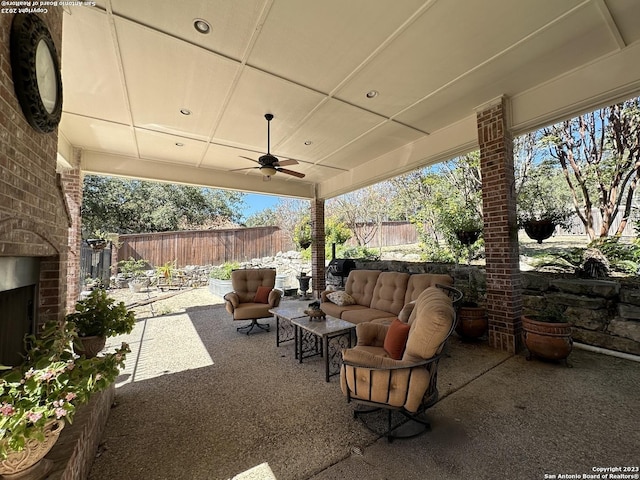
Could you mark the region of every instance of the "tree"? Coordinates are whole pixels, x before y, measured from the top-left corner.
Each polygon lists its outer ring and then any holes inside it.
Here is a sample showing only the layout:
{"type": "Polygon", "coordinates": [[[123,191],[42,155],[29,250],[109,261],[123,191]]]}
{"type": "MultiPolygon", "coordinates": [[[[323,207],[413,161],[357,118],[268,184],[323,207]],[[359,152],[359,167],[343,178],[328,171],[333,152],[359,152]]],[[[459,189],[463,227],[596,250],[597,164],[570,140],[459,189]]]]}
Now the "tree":
{"type": "Polygon", "coordinates": [[[591,240],[608,235],[615,218],[621,211],[623,219],[614,235],[621,235],[632,213],[633,201],[640,173],[640,98],[635,98],[630,100],[588,113],[544,129],[545,139],[551,154],[561,165],[565,179],[571,191],[573,204],[576,213],[584,225],[591,240]],[[595,231],[594,220],[592,211],[594,207],[599,209],[602,219],[602,225],[599,231],[595,231]]]}
{"type": "Polygon", "coordinates": [[[334,198],[328,202],[327,209],[330,215],[336,217],[339,222],[343,222],[351,231],[356,240],[358,246],[365,246],[372,241],[376,234],[380,229],[381,223],[388,218],[389,193],[388,184],[377,184],[334,198]]]}
{"type": "Polygon", "coordinates": [[[88,175],[84,180],[82,213],[83,237],[88,238],[98,231],[125,234],[200,228],[235,222],[241,218],[243,193],[199,187],[88,175]]]}

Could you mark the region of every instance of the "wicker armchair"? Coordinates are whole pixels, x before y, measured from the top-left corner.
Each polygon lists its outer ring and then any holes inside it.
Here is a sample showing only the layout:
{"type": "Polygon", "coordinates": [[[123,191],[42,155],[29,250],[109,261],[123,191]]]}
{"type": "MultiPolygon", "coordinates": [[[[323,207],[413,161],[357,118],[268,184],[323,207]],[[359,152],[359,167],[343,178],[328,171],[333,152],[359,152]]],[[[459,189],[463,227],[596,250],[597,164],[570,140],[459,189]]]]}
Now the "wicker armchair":
{"type": "Polygon", "coordinates": [[[392,326],[368,322],[356,325],[358,342],[355,348],[343,350],[343,363],[341,371],[341,387],[349,402],[355,402],[354,418],[382,410],[387,409],[386,429],[382,432],[372,427],[365,421],[365,425],[373,431],[388,437],[389,443],[395,438],[410,438],[429,430],[430,426],[424,415],[425,410],[438,400],[437,379],[437,369],[441,352],[456,323],[455,308],[463,294],[453,287],[429,287],[418,296],[408,322],[409,330],[404,351],[400,359],[393,359],[384,347],[387,333],[392,326]],[[402,413],[402,422],[393,424],[392,415],[394,411],[402,413]],[[399,427],[405,424],[407,418],[415,425],[402,427],[402,431],[411,430],[408,434],[399,432],[399,427]]]}

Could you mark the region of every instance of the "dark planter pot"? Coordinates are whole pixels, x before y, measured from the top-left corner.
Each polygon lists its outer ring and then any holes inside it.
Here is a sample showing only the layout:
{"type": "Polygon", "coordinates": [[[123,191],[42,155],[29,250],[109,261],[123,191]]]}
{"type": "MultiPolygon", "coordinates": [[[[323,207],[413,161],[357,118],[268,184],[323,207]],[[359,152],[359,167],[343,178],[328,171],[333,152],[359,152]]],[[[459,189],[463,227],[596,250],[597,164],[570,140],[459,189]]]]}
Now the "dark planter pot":
{"type": "Polygon", "coordinates": [[[92,358],[96,357],[99,352],[103,349],[106,343],[106,337],[102,336],[90,336],[86,337],[78,337],[79,345],[74,344],[74,350],[76,354],[80,355],[85,355],[86,358],[92,358]]]}
{"type": "Polygon", "coordinates": [[[482,337],[486,332],[488,328],[488,320],[486,310],[482,307],[467,307],[463,306],[458,309],[456,331],[463,339],[476,339],[482,337]]]}
{"type": "Polygon", "coordinates": [[[481,231],[456,231],[455,234],[457,238],[462,244],[466,246],[470,246],[478,240],[480,236],[481,231]]]}
{"type": "Polygon", "coordinates": [[[546,219],[540,220],[531,220],[524,223],[524,229],[526,233],[531,239],[536,240],[540,245],[544,239],[545,240],[551,237],[555,230],[556,225],[553,221],[546,219]]]}
{"type": "Polygon", "coordinates": [[[541,321],[531,317],[523,316],[522,321],[523,335],[524,343],[529,352],[526,360],[530,360],[534,356],[548,360],[566,360],[572,350],[571,324],[567,323],[560,323],[541,321]]]}

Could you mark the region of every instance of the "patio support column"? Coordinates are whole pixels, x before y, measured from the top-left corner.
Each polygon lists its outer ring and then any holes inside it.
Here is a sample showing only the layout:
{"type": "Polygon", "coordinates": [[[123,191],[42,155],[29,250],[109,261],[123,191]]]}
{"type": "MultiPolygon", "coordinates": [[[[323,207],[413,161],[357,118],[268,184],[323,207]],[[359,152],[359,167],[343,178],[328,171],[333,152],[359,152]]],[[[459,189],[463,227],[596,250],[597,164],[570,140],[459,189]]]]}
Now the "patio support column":
{"type": "Polygon", "coordinates": [[[326,288],[325,269],[326,264],[325,253],[325,224],[324,211],[325,201],[316,198],[311,200],[312,240],[312,273],[312,290],[315,298],[319,298],[320,294],[326,288]]]}
{"type": "Polygon", "coordinates": [[[516,353],[522,348],[521,330],[522,292],[519,259],[518,231],[516,219],[516,202],[512,136],[507,127],[505,98],[501,97],[477,108],[477,124],[482,180],[483,213],[486,266],[487,307],[489,323],[489,343],[492,347],[505,351],[516,353]]]}
{"type": "Polygon", "coordinates": [[[67,274],[66,282],[67,284],[66,307],[67,314],[72,312],[79,297],[81,289],[81,244],[82,240],[81,235],[81,210],[83,190],[83,181],[82,172],[80,166],[80,152],[74,149],[74,155],[72,169],[63,171],[60,176],[64,194],[71,218],[71,225],[68,231],[68,237],[67,241],[68,247],[67,274]]]}

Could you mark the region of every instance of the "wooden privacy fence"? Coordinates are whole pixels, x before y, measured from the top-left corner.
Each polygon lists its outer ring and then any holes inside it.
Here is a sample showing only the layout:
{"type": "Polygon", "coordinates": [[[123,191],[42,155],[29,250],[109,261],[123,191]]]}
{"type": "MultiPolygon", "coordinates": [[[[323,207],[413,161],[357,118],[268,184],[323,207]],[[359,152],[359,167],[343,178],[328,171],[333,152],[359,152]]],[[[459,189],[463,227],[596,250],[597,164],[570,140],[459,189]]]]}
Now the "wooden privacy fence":
{"type": "MultiPolygon", "coordinates": [[[[118,251],[118,260],[124,260],[130,258],[147,260],[151,266],[156,267],[175,260],[178,268],[190,265],[217,265],[227,262],[243,262],[251,259],[275,255],[279,251],[288,251],[296,249],[289,233],[282,231],[278,226],[264,227],[169,232],[120,235],[119,240],[122,244],[118,251]]],[[[380,239],[383,246],[418,243],[415,227],[408,222],[383,222],[382,228],[368,243],[368,247],[378,247],[380,239]]],[[[346,244],[357,245],[353,237],[346,244]]]]}
{"type": "Polygon", "coordinates": [[[118,251],[118,260],[131,258],[147,260],[150,265],[156,267],[175,260],[176,266],[180,268],[189,265],[218,265],[223,263],[236,261],[240,262],[262,257],[275,255],[278,251],[288,251],[295,248],[289,234],[276,227],[257,227],[249,228],[184,231],[120,235],[119,240],[122,244],[118,251]]]}
{"type": "MultiPolygon", "coordinates": [[[[371,238],[367,242],[367,247],[393,246],[418,243],[419,240],[415,225],[405,221],[390,222],[382,222],[380,229],[376,228],[375,224],[366,224],[358,225],[355,229],[360,231],[362,237],[370,234],[371,238]]],[[[353,246],[357,245],[355,235],[346,242],[346,245],[353,246]]]]}

